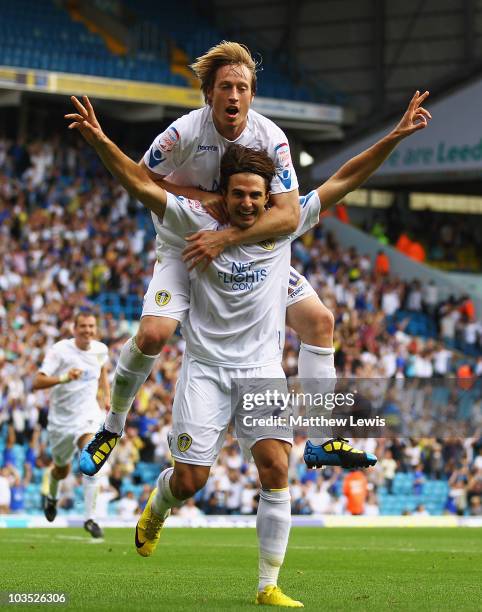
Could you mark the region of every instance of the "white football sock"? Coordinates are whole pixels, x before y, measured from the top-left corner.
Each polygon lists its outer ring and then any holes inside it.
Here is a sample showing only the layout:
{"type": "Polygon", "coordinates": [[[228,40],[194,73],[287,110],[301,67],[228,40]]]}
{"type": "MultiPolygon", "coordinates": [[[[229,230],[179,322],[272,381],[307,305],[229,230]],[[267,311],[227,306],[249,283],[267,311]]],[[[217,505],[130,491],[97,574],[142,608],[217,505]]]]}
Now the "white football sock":
{"type": "Polygon", "coordinates": [[[164,470],[160,475],[157,482],[157,492],[153,499],[151,507],[154,513],[166,519],[169,513],[169,510],[174,507],[180,507],[185,502],[174,497],[170,488],[170,481],[174,468],[171,467],[164,470]]]}
{"type": "Polygon", "coordinates": [[[98,478],[90,476],[84,475],[83,474],[82,479],[84,494],[84,517],[85,521],[90,519],[95,520],[95,512],[97,499],[98,487],[98,478]]]}
{"type": "MultiPolygon", "coordinates": [[[[306,344],[302,342],[300,348],[298,360],[298,378],[302,380],[303,391],[305,394],[312,393],[330,393],[334,392],[336,384],[336,370],[334,364],[334,356],[335,350],[331,347],[322,347],[306,344]]],[[[322,408],[317,406],[315,408],[307,406],[307,416],[319,416],[326,411],[322,408]]],[[[310,436],[310,439],[313,444],[321,444],[324,438],[315,438],[310,436]]],[[[330,417],[329,412],[324,415],[330,417]]]]}
{"type": "Polygon", "coordinates": [[[288,541],[291,523],[291,509],[289,488],[278,490],[261,490],[257,516],[256,525],[259,547],[259,579],[258,590],[262,591],[267,585],[277,585],[278,574],[283,563],[288,541]]]}
{"type": "Polygon", "coordinates": [[[55,479],[52,474],[52,470],[50,470],[49,475],[49,491],[48,496],[53,499],[57,500],[58,494],[59,480],[55,479]]]}
{"type": "Polygon", "coordinates": [[[138,391],[151,372],[158,355],[146,355],[139,350],[133,337],[128,340],[122,348],[120,356],[115,372],[112,386],[111,399],[111,408],[106,418],[105,427],[108,431],[119,434],[121,433],[124,427],[127,416],[135,397],[138,391]]]}

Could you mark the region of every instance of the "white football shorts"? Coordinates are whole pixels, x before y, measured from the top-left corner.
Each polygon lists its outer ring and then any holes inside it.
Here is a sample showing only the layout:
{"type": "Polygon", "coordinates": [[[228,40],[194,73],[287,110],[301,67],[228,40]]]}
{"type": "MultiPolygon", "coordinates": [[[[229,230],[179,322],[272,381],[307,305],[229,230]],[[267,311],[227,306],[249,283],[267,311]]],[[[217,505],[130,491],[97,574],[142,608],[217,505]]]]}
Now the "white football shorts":
{"type": "Polygon", "coordinates": [[[60,428],[52,426],[48,426],[48,438],[51,454],[55,465],[62,467],[70,464],[75,454],[79,449],[77,445],[80,438],[86,434],[95,434],[98,430],[103,422],[103,415],[101,414],[99,418],[88,420],[80,425],[75,425],[71,428],[60,428]]]}
{"type": "Polygon", "coordinates": [[[315,291],[306,278],[302,275],[294,268],[290,267],[288,291],[286,306],[288,308],[293,305],[304,300],[317,295],[315,291]]]}
{"type": "Polygon", "coordinates": [[[172,318],[182,323],[189,307],[189,277],[187,268],[184,262],[181,261],[180,257],[165,257],[161,261],[157,261],[154,266],[153,275],[144,298],[143,305],[142,316],[150,315],[155,316],[172,318]]]}
{"type": "MultiPolygon", "coordinates": [[[[169,439],[171,453],[174,459],[183,463],[206,466],[211,466],[215,461],[223,444],[228,427],[233,417],[240,398],[232,396],[232,379],[247,379],[252,390],[254,384],[258,392],[263,388],[263,379],[282,379],[285,391],[287,388],[285,376],[280,364],[276,364],[251,368],[230,368],[222,366],[215,366],[202,363],[185,353],[183,359],[180,376],[177,383],[172,412],[173,417],[172,430],[169,439]],[[256,387],[256,379],[260,380],[256,387]]],[[[248,434],[238,439],[244,454],[260,439],[279,439],[292,444],[292,434],[287,428],[281,427],[275,430],[265,431],[259,427],[250,438],[248,434]]]]}

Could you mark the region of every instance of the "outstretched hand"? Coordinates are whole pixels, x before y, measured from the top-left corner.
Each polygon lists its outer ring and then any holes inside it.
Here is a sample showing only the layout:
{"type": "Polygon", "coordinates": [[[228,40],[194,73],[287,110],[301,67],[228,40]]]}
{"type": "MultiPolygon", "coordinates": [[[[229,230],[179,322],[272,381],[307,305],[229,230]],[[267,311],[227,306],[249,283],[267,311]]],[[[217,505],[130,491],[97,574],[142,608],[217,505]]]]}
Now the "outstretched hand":
{"type": "Polygon", "coordinates": [[[93,108],[87,96],[82,97],[83,105],[76,96],[71,96],[71,101],[78,112],[67,114],[64,117],[72,122],[68,126],[69,129],[78,129],[81,134],[92,147],[101,142],[106,138],[97,119],[93,108]]]}
{"type": "Polygon", "coordinates": [[[428,90],[421,94],[419,91],[416,91],[409,104],[407,109],[398,125],[396,126],[395,131],[403,138],[419,130],[423,129],[428,125],[428,121],[432,118],[430,112],[423,107],[422,103],[426,100],[429,95],[428,90]]]}

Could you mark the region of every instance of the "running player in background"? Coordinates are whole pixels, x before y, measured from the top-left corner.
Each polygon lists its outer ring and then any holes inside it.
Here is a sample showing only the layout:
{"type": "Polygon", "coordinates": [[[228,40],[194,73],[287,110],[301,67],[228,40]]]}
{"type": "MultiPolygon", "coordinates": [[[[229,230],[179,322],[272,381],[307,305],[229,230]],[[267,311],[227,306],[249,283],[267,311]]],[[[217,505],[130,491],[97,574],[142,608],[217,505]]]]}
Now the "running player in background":
{"type": "MultiPolygon", "coordinates": [[[[54,464],[49,475],[49,491],[44,503],[44,514],[49,522],[53,522],[57,514],[57,507],[59,482],[68,475],[74,453],[88,443],[103,421],[105,414],[100,408],[97,398],[100,394],[105,410],[110,408],[110,392],[106,366],[108,358],[108,349],[106,345],[96,340],[97,326],[95,315],[86,311],[78,313],[74,321],[73,338],[59,341],[48,350],[41,367],[34,380],[33,390],[52,389],[49,400],[48,425],[48,434],[49,444],[54,464]]],[[[83,475],[85,528],[95,539],[103,536],[103,532],[95,519],[95,512],[97,489],[97,477],[83,475]]]]}

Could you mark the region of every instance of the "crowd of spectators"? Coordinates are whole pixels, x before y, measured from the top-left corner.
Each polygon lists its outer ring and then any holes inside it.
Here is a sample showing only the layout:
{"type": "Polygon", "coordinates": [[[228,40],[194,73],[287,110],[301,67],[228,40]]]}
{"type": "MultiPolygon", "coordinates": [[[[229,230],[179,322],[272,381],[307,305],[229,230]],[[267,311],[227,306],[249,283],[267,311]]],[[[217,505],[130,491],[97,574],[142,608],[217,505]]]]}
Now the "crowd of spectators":
{"type": "MultiPolygon", "coordinates": [[[[105,172],[93,154],[80,140],[51,140],[28,144],[0,139],[0,449],[0,512],[22,512],[26,487],[35,482],[45,488],[45,476],[50,464],[46,436],[48,392],[32,392],[32,381],[47,348],[60,339],[71,335],[72,314],[79,308],[94,306],[105,291],[141,300],[151,276],[155,255],[148,215],[105,172]]],[[[467,376],[481,376],[480,329],[469,300],[439,302],[435,287],[421,287],[417,281],[407,284],[386,273],[377,273],[370,259],[353,251],[343,251],[321,225],[293,245],[293,265],[305,274],[335,317],[336,368],[340,377],[409,379],[454,376],[463,366],[467,376]],[[440,332],[433,338],[425,338],[409,333],[410,313],[423,312],[440,332]],[[402,307],[408,319],[396,318],[402,307]],[[464,352],[455,350],[462,337],[464,352]]],[[[376,453],[381,458],[375,469],[348,474],[340,469],[307,471],[301,458],[306,437],[297,434],[291,455],[290,480],[294,513],[379,514],[381,495],[393,495],[393,483],[398,473],[413,475],[413,495],[421,495],[416,513],[427,513],[422,500],[423,482],[438,479],[448,483],[449,495],[442,511],[457,514],[481,515],[482,481],[481,431],[474,427],[469,438],[450,436],[413,439],[407,434],[389,439],[356,440],[356,445],[376,453]]],[[[165,349],[138,396],[108,474],[103,479],[99,499],[106,512],[109,504],[123,517],[134,515],[146,500],[150,486],[139,477],[137,465],[155,464],[159,469],[170,461],[167,443],[173,395],[184,346],[180,334],[165,349]]],[[[234,439],[229,436],[205,489],[178,512],[189,519],[204,514],[253,514],[256,510],[259,484],[254,466],[243,458],[234,439]]],[[[136,321],[104,312],[99,320],[101,339],[109,346],[111,363],[115,364],[124,341],[136,331],[136,321]]],[[[298,338],[288,329],[283,365],[289,378],[297,374],[298,338]]],[[[74,474],[62,483],[62,508],[74,508],[78,477],[74,474]]],[[[480,412],[480,396],[475,407],[480,412]]]]}
{"type": "Polygon", "coordinates": [[[482,266],[482,259],[480,255],[482,248],[479,228],[481,220],[481,214],[461,214],[433,211],[428,207],[422,210],[412,210],[406,206],[402,206],[395,200],[394,204],[384,211],[378,210],[374,218],[369,211],[362,223],[363,228],[374,236],[383,244],[391,244],[408,256],[418,261],[428,261],[437,268],[453,271],[480,273],[482,266]]]}

